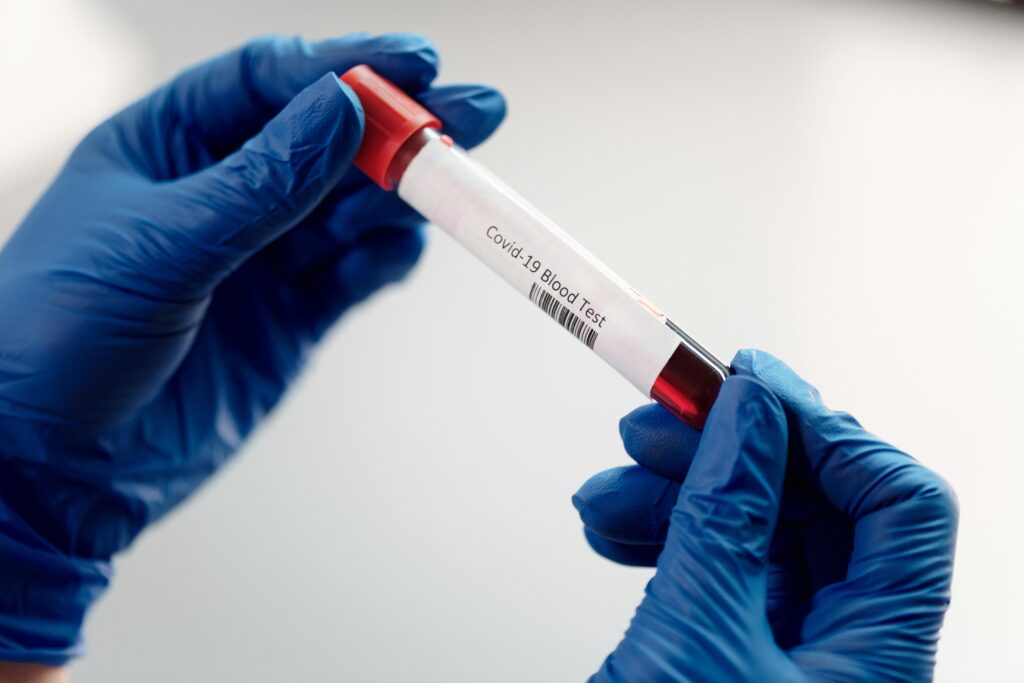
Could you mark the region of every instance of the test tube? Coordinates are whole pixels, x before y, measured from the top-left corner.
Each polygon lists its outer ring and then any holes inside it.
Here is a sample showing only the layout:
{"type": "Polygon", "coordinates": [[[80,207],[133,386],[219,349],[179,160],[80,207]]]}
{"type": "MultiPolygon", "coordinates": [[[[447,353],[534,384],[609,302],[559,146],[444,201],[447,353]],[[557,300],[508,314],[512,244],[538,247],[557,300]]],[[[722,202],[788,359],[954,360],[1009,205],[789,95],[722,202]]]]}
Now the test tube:
{"type": "Polygon", "coordinates": [[[572,238],[497,177],[466,154],[441,132],[441,122],[431,113],[368,66],[360,64],[340,77],[359,97],[365,116],[364,140],[355,158],[355,165],[385,190],[397,189],[399,197],[454,238],[648,396],[690,426],[701,429],[729,369],[572,238]]]}

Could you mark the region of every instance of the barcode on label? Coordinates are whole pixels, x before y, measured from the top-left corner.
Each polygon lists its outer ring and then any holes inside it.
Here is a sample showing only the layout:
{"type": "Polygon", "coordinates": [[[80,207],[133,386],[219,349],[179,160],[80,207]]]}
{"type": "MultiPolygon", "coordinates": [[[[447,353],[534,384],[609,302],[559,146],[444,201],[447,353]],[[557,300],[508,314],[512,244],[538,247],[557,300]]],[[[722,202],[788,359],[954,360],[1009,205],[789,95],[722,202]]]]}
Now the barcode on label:
{"type": "Polygon", "coordinates": [[[598,337],[598,333],[554,297],[537,284],[533,283],[528,297],[553,319],[591,349],[593,349],[598,337]]]}

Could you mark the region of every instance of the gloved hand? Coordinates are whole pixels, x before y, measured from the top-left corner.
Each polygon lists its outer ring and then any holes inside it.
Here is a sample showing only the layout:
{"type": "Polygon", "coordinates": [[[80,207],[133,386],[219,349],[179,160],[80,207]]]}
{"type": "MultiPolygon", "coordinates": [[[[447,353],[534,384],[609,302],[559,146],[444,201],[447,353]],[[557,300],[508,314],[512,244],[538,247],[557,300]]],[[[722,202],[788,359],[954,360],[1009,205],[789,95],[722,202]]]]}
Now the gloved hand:
{"type": "Polygon", "coordinates": [[[865,432],[850,415],[828,410],[817,392],[778,360],[762,352],[741,351],[732,362],[736,375],[725,382],[702,435],[682,424],[657,405],[640,408],[623,419],[620,428],[627,451],[641,466],[612,469],[589,480],[573,498],[586,526],[586,535],[595,551],[620,563],[658,566],[625,637],[592,681],[783,682],[792,681],[931,681],[939,630],[948,604],[957,521],[955,497],[943,480],[907,455],[865,432]]]}
{"type": "Polygon", "coordinates": [[[214,473],[281,398],[313,346],[343,312],[383,286],[405,277],[423,248],[422,219],[392,193],[384,193],[349,164],[363,137],[362,110],[353,92],[333,75],[364,62],[408,91],[443,120],[446,132],[467,148],[482,142],[505,115],[502,95],[485,85],[430,87],[439,66],[433,45],[419,35],[361,35],[312,43],[297,39],[261,39],[192,69],[96,128],[75,150],[64,169],[0,253],[0,569],[0,660],[60,664],[78,652],[82,615],[109,583],[111,557],[214,473]]]}

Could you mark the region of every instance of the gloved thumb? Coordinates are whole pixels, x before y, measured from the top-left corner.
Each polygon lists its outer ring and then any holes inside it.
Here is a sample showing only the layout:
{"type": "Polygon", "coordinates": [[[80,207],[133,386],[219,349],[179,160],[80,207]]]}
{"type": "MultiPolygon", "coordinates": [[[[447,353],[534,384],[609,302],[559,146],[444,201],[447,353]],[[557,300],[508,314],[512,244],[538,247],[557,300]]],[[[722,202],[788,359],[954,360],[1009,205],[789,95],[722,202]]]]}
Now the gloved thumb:
{"type": "Polygon", "coordinates": [[[333,74],[329,73],[297,94],[259,133],[217,164],[170,184],[174,199],[171,205],[182,232],[174,242],[187,253],[174,255],[187,259],[176,267],[185,269],[186,278],[199,290],[210,290],[247,258],[298,223],[315,208],[348,169],[362,139],[364,122],[361,105],[353,92],[333,74]]]}
{"type": "Polygon", "coordinates": [[[649,597],[669,612],[698,625],[713,620],[716,625],[710,632],[735,635],[742,642],[751,638],[750,628],[766,628],[765,603],[768,555],[780,505],[787,453],[787,425],[781,404],[764,384],[751,378],[733,377],[726,381],[712,411],[672,516],[664,551],[658,561],[658,572],[648,589],[649,597]]]}

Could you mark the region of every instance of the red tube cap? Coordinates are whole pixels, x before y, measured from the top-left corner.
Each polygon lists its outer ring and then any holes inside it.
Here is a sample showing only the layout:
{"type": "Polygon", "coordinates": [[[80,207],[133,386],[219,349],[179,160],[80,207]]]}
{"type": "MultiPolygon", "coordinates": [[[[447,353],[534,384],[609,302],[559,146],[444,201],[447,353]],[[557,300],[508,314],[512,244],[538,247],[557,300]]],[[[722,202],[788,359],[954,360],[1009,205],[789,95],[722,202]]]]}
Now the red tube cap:
{"type": "Polygon", "coordinates": [[[346,72],[339,78],[356,92],[364,111],[365,125],[363,141],[355,157],[355,165],[385,190],[393,189],[387,178],[388,168],[404,143],[416,133],[425,128],[441,128],[441,121],[393,84],[366,65],[359,65],[346,72]]]}

